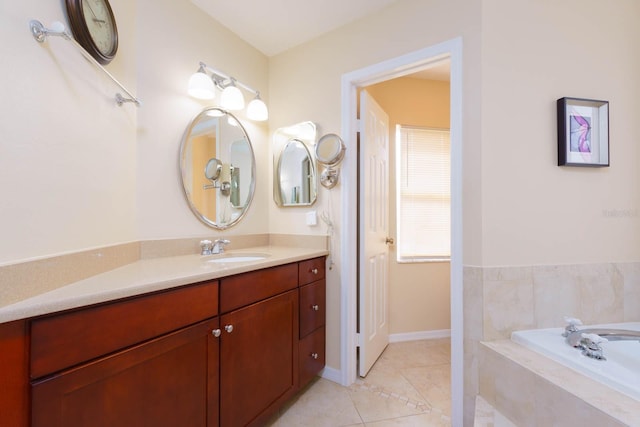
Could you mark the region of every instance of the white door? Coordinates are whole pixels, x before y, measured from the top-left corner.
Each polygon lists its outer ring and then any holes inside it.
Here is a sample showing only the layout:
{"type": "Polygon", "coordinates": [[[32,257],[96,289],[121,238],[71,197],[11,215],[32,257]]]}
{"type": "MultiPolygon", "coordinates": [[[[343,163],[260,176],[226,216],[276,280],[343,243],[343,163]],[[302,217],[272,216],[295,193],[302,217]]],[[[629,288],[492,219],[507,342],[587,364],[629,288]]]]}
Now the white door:
{"type": "Polygon", "coordinates": [[[388,344],[389,329],[388,322],[388,271],[389,259],[387,241],[389,225],[389,135],[388,116],[369,94],[363,90],[360,96],[360,225],[359,260],[360,264],[359,281],[359,375],[364,377],[388,344]]]}

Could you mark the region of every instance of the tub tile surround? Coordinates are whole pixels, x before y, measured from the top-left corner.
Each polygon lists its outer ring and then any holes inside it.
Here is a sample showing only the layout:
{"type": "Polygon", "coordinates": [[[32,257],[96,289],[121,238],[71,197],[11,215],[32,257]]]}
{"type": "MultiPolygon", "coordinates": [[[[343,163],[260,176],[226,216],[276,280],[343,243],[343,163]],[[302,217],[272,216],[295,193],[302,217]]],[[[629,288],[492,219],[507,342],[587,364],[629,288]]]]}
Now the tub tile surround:
{"type": "MultiPolygon", "coordinates": [[[[510,341],[511,331],[564,326],[563,316],[579,317],[585,324],[639,321],[640,308],[640,262],[573,265],[494,267],[465,266],[464,271],[464,412],[465,425],[473,425],[476,397],[480,395],[518,425],[556,425],[562,414],[549,412],[545,406],[553,407],[550,396],[567,402],[559,407],[565,412],[587,414],[593,410],[593,403],[586,403],[581,394],[574,395],[565,389],[561,394],[548,389],[559,370],[551,371],[542,369],[553,361],[522,347],[522,351],[509,353],[511,358],[494,358],[487,364],[487,347],[504,341],[501,349],[514,347],[519,350],[520,346],[510,341]],[[534,414],[536,422],[525,421],[525,414],[534,414]],[[539,369],[530,368],[535,359],[539,369]],[[489,379],[498,374],[493,384],[489,379]],[[524,399],[523,393],[533,393],[524,399]],[[506,392],[510,386],[517,388],[506,392]],[[506,406],[513,410],[503,411],[506,406]],[[529,402],[536,402],[532,407],[529,402]]],[[[608,400],[609,389],[603,393],[601,385],[588,379],[592,392],[591,399],[604,399],[608,401],[598,413],[600,417],[616,404],[608,400]]],[[[579,382],[581,375],[571,371],[572,381],[579,382]]],[[[634,405],[640,403],[622,395],[634,405]]],[[[609,425],[626,425],[616,421],[609,425]]]]}
{"type": "Polygon", "coordinates": [[[631,426],[640,425],[640,402],[614,390],[509,340],[490,341],[480,344],[480,395],[493,407],[518,426],[582,425],[615,426],[631,426]]]}
{"type": "MultiPolygon", "coordinates": [[[[161,276],[163,271],[167,274],[166,282],[180,281],[173,270],[174,264],[183,270],[189,264],[187,257],[193,255],[197,257],[200,251],[199,242],[204,239],[213,239],[221,237],[231,240],[228,251],[257,248],[263,251],[279,247],[279,258],[295,256],[295,248],[318,253],[327,251],[327,237],[322,235],[313,236],[256,234],[250,235],[207,236],[196,238],[156,240],[135,242],[93,249],[84,251],[0,266],[0,311],[9,307],[17,307],[21,304],[32,300],[40,304],[44,303],[49,294],[58,292],[62,289],[81,288],[88,281],[87,290],[80,291],[84,298],[90,298],[91,287],[96,287],[92,282],[107,272],[115,280],[130,280],[134,283],[145,281],[144,275],[153,273],[160,286],[168,286],[161,276]],[[135,267],[141,261],[146,261],[145,265],[135,267]],[[136,277],[131,280],[127,275],[136,277]],[[129,271],[121,267],[129,267],[129,271]]],[[[194,263],[194,278],[202,275],[194,263]]],[[[268,258],[264,266],[271,266],[268,258]]],[[[242,272],[234,266],[234,272],[242,272]]]]}

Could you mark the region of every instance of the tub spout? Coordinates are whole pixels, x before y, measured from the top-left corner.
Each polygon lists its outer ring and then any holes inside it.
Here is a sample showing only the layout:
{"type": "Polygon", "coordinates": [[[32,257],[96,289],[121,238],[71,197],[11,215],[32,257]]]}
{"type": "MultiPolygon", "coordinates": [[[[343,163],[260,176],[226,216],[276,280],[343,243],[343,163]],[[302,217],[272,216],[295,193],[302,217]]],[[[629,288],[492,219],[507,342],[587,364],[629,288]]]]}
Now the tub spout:
{"type": "Polygon", "coordinates": [[[577,348],[581,348],[585,347],[581,344],[582,338],[583,340],[582,334],[595,334],[610,341],[631,340],[640,341],[640,331],[635,331],[619,329],[610,329],[588,328],[586,329],[582,329],[568,334],[566,338],[567,343],[572,346],[577,348]]]}

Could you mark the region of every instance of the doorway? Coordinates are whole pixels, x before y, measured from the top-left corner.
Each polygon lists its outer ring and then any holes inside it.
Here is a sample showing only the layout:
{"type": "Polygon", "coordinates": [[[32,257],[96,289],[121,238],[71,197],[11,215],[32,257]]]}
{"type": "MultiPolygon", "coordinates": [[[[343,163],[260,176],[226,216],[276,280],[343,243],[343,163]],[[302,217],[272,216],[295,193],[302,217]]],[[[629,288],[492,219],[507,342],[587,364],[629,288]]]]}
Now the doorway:
{"type": "MultiPolygon", "coordinates": [[[[463,371],[462,248],[462,39],[458,38],[396,58],[366,67],[344,75],[342,79],[342,134],[350,141],[356,141],[358,128],[357,118],[357,89],[366,86],[410,74],[448,57],[451,62],[450,88],[451,110],[451,250],[451,312],[452,388],[452,425],[457,426],[462,425],[463,371]]],[[[357,263],[350,262],[357,253],[357,213],[352,210],[344,209],[342,213],[342,226],[344,230],[341,246],[341,320],[341,383],[347,386],[356,380],[357,312],[357,263]]],[[[357,161],[356,156],[348,156],[344,165],[342,200],[342,206],[349,206],[358,190],[357,161]]]]}

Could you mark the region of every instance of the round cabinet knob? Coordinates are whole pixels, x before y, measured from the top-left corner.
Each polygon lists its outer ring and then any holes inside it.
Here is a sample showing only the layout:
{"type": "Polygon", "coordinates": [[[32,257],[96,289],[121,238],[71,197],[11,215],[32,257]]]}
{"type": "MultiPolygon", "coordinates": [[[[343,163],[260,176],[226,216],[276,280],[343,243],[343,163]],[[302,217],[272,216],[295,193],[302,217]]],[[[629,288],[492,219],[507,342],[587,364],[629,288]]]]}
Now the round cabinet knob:
{"type": "Polygon", "coordinates": [[[216,329],[212,330],[212,335],[217,338],[220,337],[221,333],[221,330],[219,329],[216,329]]]}
{"type": "Polygon", "coordinates": [[[311,353],[311,358],[316,359],[318,359],[319,356],[318,353],[311,353]]]}
{"type": "Polygon", "coordinates": [[[317,305],[312,305],[311,307],[314,311],[318,311],[319,310],[319,306],[317,305]]]}
{"type": "Polygon", "coordinates": [[[317,268],[313,268],[311,271],[311,273],[316,274],[318,274],[318,270],[317,268]]]}
{"type": "Polygon", "coordinates": [[[232,326],[234,325],[227,325],[224,327],[226,332],[229,333],[233,332],[234,327],[232,326]]]}

